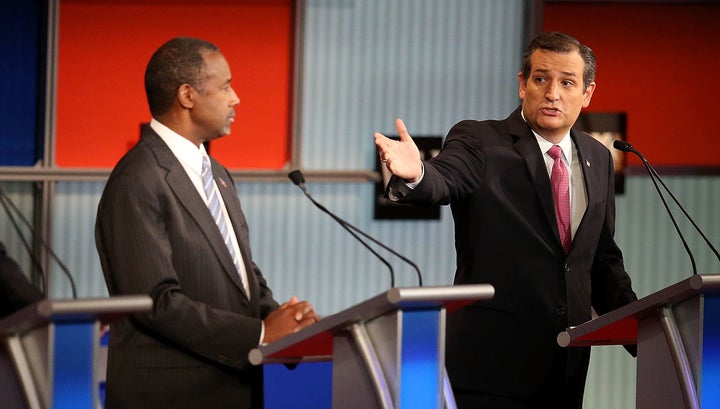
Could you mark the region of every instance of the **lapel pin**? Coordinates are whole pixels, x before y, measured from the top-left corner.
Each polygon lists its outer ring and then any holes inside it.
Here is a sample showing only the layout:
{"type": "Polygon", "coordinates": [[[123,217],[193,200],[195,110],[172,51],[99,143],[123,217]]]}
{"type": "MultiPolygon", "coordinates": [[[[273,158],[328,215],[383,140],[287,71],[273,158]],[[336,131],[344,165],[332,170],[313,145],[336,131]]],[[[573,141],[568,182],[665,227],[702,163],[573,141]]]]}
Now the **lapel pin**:
{"type": "MultiPolygon", "coordinates": [[[[219,178],[221,184],[225,189],[227,186],[227,185],[223,178],[219,178]]],[[[588,165],[589,167],[589,164],[588,165]]]]}
{"type": "Polygon", "coordinates": [[[587,159],[585,162],[587,167],[590,167],[590,163],[587,159]]]}

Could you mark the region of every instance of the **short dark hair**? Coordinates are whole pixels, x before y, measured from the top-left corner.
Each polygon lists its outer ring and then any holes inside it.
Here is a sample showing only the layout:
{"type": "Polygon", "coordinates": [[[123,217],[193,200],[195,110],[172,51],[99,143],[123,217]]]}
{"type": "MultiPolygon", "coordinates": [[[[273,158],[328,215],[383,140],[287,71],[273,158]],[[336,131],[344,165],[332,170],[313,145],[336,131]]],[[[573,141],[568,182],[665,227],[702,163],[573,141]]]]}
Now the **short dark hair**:
{"type": "Polygon", "coordinates": [[[580,41],[569,35],[561,32],[546,32],[534,38],[524,51],[522,59],[522,71],[523,80],[527,81],[530,75],[531,67],[531,55],[538,49],[546,50],[558,53],[566,53],[578,51],[584,62],[583,82],[584,90],[595,80],[596,68],[596,59],[592,50],[587,46],[583,45],[580,41]]]}
{"type": "Polygon", "coordinates": [[[189,37],[178,37],[170,40],[157,49],[148,63],[145,73],[144,83],[150,111],[153,116],[164,114],[169,110],[176,95],[178,88],[183,84],[188,84],[200,90],[204,79],[203,77],[205,66],[204,56],[213,52],[219,52],[218,46],[206,41],[189,37]]]}

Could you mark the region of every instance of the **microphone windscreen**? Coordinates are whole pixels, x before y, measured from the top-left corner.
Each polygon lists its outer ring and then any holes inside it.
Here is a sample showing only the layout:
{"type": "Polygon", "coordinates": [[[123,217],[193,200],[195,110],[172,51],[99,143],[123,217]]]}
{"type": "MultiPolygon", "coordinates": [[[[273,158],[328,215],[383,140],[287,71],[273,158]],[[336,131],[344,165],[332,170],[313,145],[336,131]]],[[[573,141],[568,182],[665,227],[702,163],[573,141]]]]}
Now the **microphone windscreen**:
{"type": "Polygon", "coordinates": [[[634,150],[633,149],[632,145],[624,141],[619,140],[615,140],[613,143],[613,147],[616,149],[627,152],[631,152],[634,150]]]}
{"type": "Polygon", "coordinates": [[[298,186],[305,183],[305,180],[303,175],[301,171],[299,170],[294,170],[288,174],[288,176],[293,183],[298,186]]]}

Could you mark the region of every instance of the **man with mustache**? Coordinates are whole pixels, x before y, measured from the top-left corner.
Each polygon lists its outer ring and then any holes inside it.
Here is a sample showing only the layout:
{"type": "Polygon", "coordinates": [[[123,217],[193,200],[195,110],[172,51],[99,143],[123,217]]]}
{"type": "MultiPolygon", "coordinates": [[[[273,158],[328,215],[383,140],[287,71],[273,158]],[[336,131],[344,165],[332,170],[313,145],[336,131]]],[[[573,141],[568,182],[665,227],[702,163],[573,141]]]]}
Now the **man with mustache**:
{"type": "Polygon", "coordinates": [[[248,229],[232,179],[227,169],[208,155],[203,143],[230,133],[239,99],[231,85],[232,75],[227,61],[215,45],[199,39],[180,37],[168,41],[153,54],[146,68],[145,87],[152,119],[139,141],[117,164],[108,181],[99,204],[96,225],[96,244],[110,295],[147,294],[153,298],[152,311],[113,322],[110,331],[106,403],[107,409],[140,408],[258,408],[262,406],[261,369],[249,365],[248,351],[262,342],[270,342],[316,322],[318,318],[310,304],[293,299],[279,306],[252,258],[248,229]]]}

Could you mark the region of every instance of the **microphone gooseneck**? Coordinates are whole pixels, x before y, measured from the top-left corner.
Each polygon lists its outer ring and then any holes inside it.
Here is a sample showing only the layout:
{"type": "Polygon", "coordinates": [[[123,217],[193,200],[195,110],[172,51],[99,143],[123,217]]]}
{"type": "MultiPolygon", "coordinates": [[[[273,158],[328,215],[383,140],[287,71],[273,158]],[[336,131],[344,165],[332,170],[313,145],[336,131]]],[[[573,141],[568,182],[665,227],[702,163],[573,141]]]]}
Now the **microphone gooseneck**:
{"type": "Polygon", "coordinates": [[[43,280],[43,296],[48,299],[47,289],[48,283],[45,271],[42,269],[41,264],[33,252],[25,237],[22,233],[13,213],[17,215],[26,227],[33,235],[33,237],[37,237],[40,243],[48,253],[57,263],[61,270],[67,277],[71,287],[73,299],[77,299],[77,293],[75,284],[72,276],[69,271],[52,249],[33,228],[29,221],[24,217],[22,213],[7,195],[4,191],[0,190],[0,202],[24,246],[30,257],[32,264],[43,280]]]}
{"type": "Polygon", "coordinates": [[[644,156],[631,145],[625,142],[616,140],[613,144],[614,148],[627,152],[631,152],[638,156],[645,166],[649,174],[651,180],[670,218],[675,229],[678,234],[689,257],[692,265],[693,275],[697,275],[696,261],[673,215],[662,192],[659,187],[656,178],[644,156]]]}
{"type": "Polygon", "coordinates": [[[644,157],[639,151],[635,150],[633,146],[626,142],[616,140],[612,145],[617,149],[634,153],[641,158],[646,167],[651,174],[650,176],[656,178],[665,190],[670,196],[703,239],[719,261],[720,263],[720,253],[698,225],[682,205],[677,198],[664,182],[658,173],[654,168],[644,157]]]}
{"type": "Polygon", "coordinates": [[[711,242],[668,187],[663,181],[658,173],[645,157],[630,144],[623,141],[615,140],[612,146],[619,150],[633,153],[641,159],[648,172],[651,179],[672,221],[675,228],[678,233],[689,256],[693,267],[693,274],[697,274],[697,272],[694,258],[685,239],[684,238],[676,222],[659,187],[657,182],[659,182],[683,213],[713,252],[720,262],[720,254],[711,242]]]}
{"type": "Polygon", "coordinates": [[[706,243],[711,250],[715,255],[720,263],[720,254],[717,249],[705,234],[696,223],[686,210],[680,203],[672,192],[663,181],[660,177],[656,170],[648,162],[647,165],[653,173],[657,179],[673,200],[678,206],[682,212],[690,222],[706,243]]]}
{"type": "Polygon", "coordinates": [[[305,180],[301,170],[294,170],[287,175],[294,184],[298,186],[312,203],[322,211],[330,216],[382,262],[387,266],[390,272],[391,283],[391,287],[395,287],[395,281],[394,270],[387,260],[381,256],[363,240],[357,235],[359,234],[402,260],[410,265],[415,269],[418,279],[418,285],[422,287],[422,275],[417,265],[406,257],[398,253],[394,250],[353,225],[344,220],[330,211],[324,206],[315,200],[308,192],[304,184],[305,180]]]}

